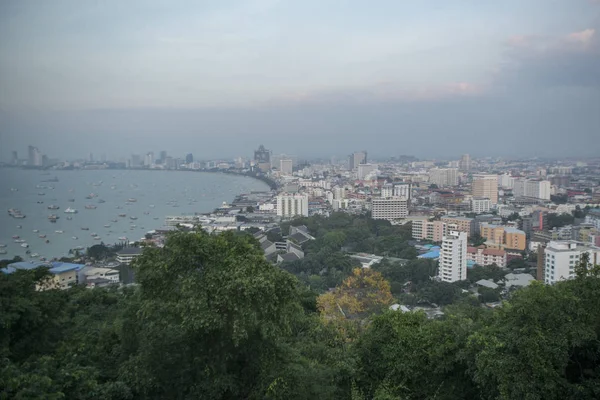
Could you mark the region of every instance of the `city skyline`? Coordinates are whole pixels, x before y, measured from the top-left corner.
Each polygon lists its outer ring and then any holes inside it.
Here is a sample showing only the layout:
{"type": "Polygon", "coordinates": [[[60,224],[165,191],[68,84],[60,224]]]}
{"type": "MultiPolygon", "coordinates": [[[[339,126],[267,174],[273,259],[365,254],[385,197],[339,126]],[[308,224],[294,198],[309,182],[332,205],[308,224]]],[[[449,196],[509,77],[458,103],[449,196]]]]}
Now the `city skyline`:
{"type": "Polygon", "coordinates": [[[72,153],[114,153],[116,146],[123,157],[138,148],[140,144],[184,154],[189,150],[204,158],[216,153],[223,157],[234,157],[259,141],[273,149],[293,148],[296,154],[324,156],[368,147],[372,153],[387,156],[409,153],[418,157],[468,153],[477,156],[587,156],[597,154],[599,146],[581,146],[576,143],[592,143],[600,131],[600,28],[600,3],[588,0],[561,0],[548,7],[544,0],[451,4],[445,1],[383,2],[376,8],[360,2],[304,2],[297,4],[268,0],[232,1],[209,5],[191,2],[140,2],[89,4],[64,0],[48,5],[11,1],[0,4],[0,104],[1,158],[9,158],[11,150],[34,143],[60,158],[72,153]]]}

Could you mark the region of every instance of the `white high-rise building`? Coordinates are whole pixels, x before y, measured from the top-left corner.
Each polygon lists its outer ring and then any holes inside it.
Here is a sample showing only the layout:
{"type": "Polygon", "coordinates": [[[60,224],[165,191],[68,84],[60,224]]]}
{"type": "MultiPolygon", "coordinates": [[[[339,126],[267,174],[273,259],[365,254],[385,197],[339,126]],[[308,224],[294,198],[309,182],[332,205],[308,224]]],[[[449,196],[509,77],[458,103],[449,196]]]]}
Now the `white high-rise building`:
{"type": "Polygon", "coordinates": [[[308,216],[308,195],[304,194],[290,194],[284,193],[277,196],[277,215],[281,217],[308,216]]]}
{"type": "Polygon", "coordinates": [[[551,189],[551,185],[550,181],[544,180],[539,181],[537,180],[530,180],[521,178],[514,181],[513,194],[516,197],[530,197],[545,200],[550,200],[551,189]]]}
{"type": "Polygon", "coordinates": [[[394,185],[393,196],[400,197],[404,197],[410,202],[412,196],[411,195],[411,184],[409,183],[400,183],[394,185]]]}
{"type": "Polygon", "coordinates": [[[505,174],[499,175],[498,178],[498,186],[504,189],[512,189],[514,186],[515,178],[510,175],[510,174],[506,173],[505,174]]]}
{"type": "Polygon", "coordinates": [[[445,282],[454,282],[468,279],[467,278],[467,234],[464,232],[459,232],[452,229],[447,235],[443,237],[440,253],[439,262],[439,278],[445,282]]]}
{"type": "Polygon", "coordinates": [[[490,211],[492,204],[490,199],[484,198],[472,198],[471,201],[471,211],[477,214],[486,213],[490,211]]]}
{"type": "Polygon", "coordinates": [[[384,219],[390,221],[407,217],[408,215],[408,203],[406,198],[402,197],[390,197],[386,198],[372,198],[372,219],[384,219]]]}
{"type": "Polygon", "coordinates": [[[583,253],[589,253],[589,261],[593,264],[600,264],[600,247],[584,245],[575,241],[568,240],[566,241],[550,241],[544,251],[544,280],[546,284],[553,284],[559,281],[575,278],[575,269],[580,260],[583,253]]]}
{"type": "Polygon", "coordinates": [[[365,151],[358,151],[360,152],[355,152],[350,155],[349,158],[348,167],[349,165],[349,170],[357,170],[359,165],[362,164],[366,164],[367,162],[367,152],[365,151]]]}
{"type": "Polygon", "coordinates": [[[386,184],[384,184],[381,189],[381,196],[382,198],[386,198],[394,196],[394,187],[392,184],[388,183],[386,184]]]}
{"type": "Polygon", "coordinates": [[[429,171],[429,181],[431,184],[435,184],[439,186],[454,186],[458,185],[458,169],[454,168],[444,168],[442,169],[438,168],[434,168],[429,171]]]}
{"type": "Polygon", "coordinates": [[[293,171],[293,160],[291,159],[281,159],[280,162],[280,170],[281,174],[286,175],[292,175],[293,171]]]}

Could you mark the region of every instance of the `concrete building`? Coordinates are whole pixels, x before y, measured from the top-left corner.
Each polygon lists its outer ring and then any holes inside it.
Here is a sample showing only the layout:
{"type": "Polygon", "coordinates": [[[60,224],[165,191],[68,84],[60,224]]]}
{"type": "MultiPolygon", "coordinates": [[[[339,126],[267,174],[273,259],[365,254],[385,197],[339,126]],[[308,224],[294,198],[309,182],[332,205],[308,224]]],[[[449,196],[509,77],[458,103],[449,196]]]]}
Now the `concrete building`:
{"type": "Polygon", "coordinates": [[[470,171],[471,167],[471,159],[469,154],[463,154],[459,163],[459,167],[460,171],[466,172],[470,171]]]}
{"type": "Polygon", "coordinates": [[[257,166],[262,172],[268,172],[271,168],[271,151],[266,149],[263,145],[260,145],[258,149],[254,153],[254,162],[257,166]]]}
{"type": "Polygon", "coordinates": [[[131,264],[131,262],[142,254],[142,249],[135,247],[126,247],[116,252],[116,259],[119,263],[127,265],[131,264]]]}
{"type": "Polygon", "coordinates": [[[550,241],[544,250],[544,282],[547,284],[553,284],[559,281],[575,278],[576,274],[575,269],[581,259],[583,253],[589,253],[589,261],[593,264],[600,264],[600,248],[595,246],[587,246],[575,241],[550,241]]]}
{"type": "Polygon", "coordinates": [[[412,222],[412,238],[419,240],[430,240],[434,242],[441,242],[446,232],[447,224],[441,221],[429,221],[429,217],[425,216],[414,216],[406,218],[412,222]]]}
{"type": "Polygon", "coordinates": [[[551,190],[551,185],[550,181],[544,180],[531,180],[522,178],[514,180],[513,195],[516,197],[528,197],[545,200],[550,200],[551,190]]]}
{"type": "Polygon", "coordinates": [[[504,189],[511,189],[515,186],[514,185],[515,178],[510,175],[510,174],[506,173],[498,176],[498,181],[499,187],[503,188],[504,189]]]}
{"type": "Polygon", "coordinates": [[[30,270],[42,267],[48,267],[50,275],[47,279],[37,282],[36,284],[36,290],[60,289],[63,290],[67,289],[78,283],[78,271],[82,269],[85,265],[59,262],[17,262],[8,265],[6,268],[0,269],[2,273],[10,274],[17,270],[30,270]]]}
{"type": "Polygon", "coordinates": [[[291,159],[281,159],[280,162],[280,172],[284,175],[292,175],[293,171],[293,160],[291,159]]]}
{"type": "Polygon", "coordinates": [[[349,170],[357,170],[359,165],[362,164],[366,164],[367,162],[367,152],[365,151],[358,151],[360,152],[355,152],[350,155],[349,158],[348,167],[349,165],[349,170]]]}
{"type": "Polygon", "coordinates": [[[405,197],[409,202],[410,203],[412,196],[412,187],[411,183],[398,183],[393,186],[393,196],[400,197],[405,197]]]}
{"type": "Polygon", "coordinates": [[[471,199],[471,211],[477,214],[487,213],[490,211],[492,204],[490,199],[484,198],[475,198],[475,197],[471,199]]]}
{"type": "Polygon", "coordinates": [[[482,266],[486,266],[494,264],[501,268],[505,268],[507,263],[507,255],[506,251],[497,249],[489,249],[484,246],[477,247],[467,247],[467,259],[477,264],[482,266]]]}
{"type": "Polygon", "coordinates": [[[429,180],[430,184],[435,184],[439,186],[454,186],[458,185],[458,169],[454,168],[434,168],[429,171],[429,180]]]}
{"type": "Polygon", "coordinates": [[[472,193],[473,197],[478,198],[485,198],[490,199],[491,203],[495,205],[498,203],[498,175],[476,175],[473,177],[472,188],[472,193]]]}
{"type": "Polygon", "coordinates": [[[408,203],[406,198],[402,197],[390,197],[386,198],[372,198],[372,219],[384,219],[390,221],[407,217],[408,215],[408,203]]]}
{"type": "Polygon", "coordinates": [[[452,230],[443,238],[440,251],[439,264],[439,278],[445,282],[453,282],[465,280],[467,279],[467,234],[464,232],[460,232],[452,230]]]}
{"type": "Polygon", "coordinates": [[[293,194],[283,193],[277,196],[277,215],[281,217],[288,218],[296,216],[308,216],[308,195],[304,194],[293,194]]]}
{"type": "Polygon", "coordinates": [[[361,180],[365,179],[371,172],[376,170],[377,168],[377,164],[363,163],[358,165],[357,169],[358,173],[358,179],[361,180]]]}
{"type": "Polygon", "coordinates": [[[526,248],[526,235],[524,231],[515,228],[485,223],[480,223],[480,235],[486,239],[486,244],[490,247],[496,247],[500,249],[506,249],[524,251],[526,248]]]}
{"type": "Polygon", "coordinates": [[[387,183],[382,186],[380,195],[383,198],[393,197],[394,195],[394,185],[390,183],[387,183]]]}
{"type": "Polygon", "coordinates": [[[443,216],[440,220],[444,223],[450,225],[456,225],[456,230],[460,232],[465,232],[468,237],[472,236],[475,230],[475,220],[471,218],[463,217],[457,217],[443,216]]]}

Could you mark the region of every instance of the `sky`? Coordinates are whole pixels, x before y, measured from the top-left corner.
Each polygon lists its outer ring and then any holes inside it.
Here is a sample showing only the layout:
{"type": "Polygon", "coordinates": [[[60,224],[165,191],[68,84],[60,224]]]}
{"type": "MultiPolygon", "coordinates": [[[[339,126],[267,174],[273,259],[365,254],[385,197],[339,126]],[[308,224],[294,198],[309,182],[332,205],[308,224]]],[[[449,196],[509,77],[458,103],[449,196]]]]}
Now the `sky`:
{"type": "Polygon", "coordinates": [[[51,157],[74,158],[92,153],[118,157],[163,150],[176,156],[191,152],[198,158],[252,157],[252,150],[262,143],[274,152],[309,157],[341,155],[362,149],[381,157],[408,154],[423,158],[455,158],[461,155],[519,157],[593,156],[600,154],[600,0],[379,0],[374,2],[345,0],[229,0],[209,1],[165,0],[91,1],[69,0],[0,0],[0,160],[8,160],[13,149],[24,155],[30,143],[51,157]]]}

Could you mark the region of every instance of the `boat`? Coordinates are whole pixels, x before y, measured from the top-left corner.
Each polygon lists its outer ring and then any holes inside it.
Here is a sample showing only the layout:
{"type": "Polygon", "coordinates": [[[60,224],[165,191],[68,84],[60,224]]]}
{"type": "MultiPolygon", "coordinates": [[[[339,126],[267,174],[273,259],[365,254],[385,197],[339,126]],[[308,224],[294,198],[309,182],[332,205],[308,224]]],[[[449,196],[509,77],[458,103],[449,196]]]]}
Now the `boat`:
{"type": "Polygon", "coordinates": [[[82,250],[85,248],[82,246],[77,246],[73,249],[76,250],[82,250]]]}
{"type": "Polygon", "coordinates": [[[56,210],[60,209],[60,207],[56,205],[49,205],[47,208],[50,210],[56,210]]]}
{"type": "Polygon", "coordinates": [[[152,204],[148,206],[151,208],[154,208],[156,206],[152,204]]]}
{"type": "Polygon", "coordinates": [[[8,246],[5,244],[0,244],[0,248],[4,248],[8,246]]]}
{"type": "Polygon", "coordinates": [[[98,203],[103,204],[101,203],[105,203],[105,200],[101,199],[100,200],[99,198],[98,203]]]}
{"type": "Polygon", "coordinates": [[[9,189],[13,192],[15,192],[19,190],[16,188],[13,188],[9,189]]]}
{"type": "Polygon", "coordinates": [[[7,250],[3,249],[1,249],[0,252],[0,254],[7,254],[7,250]]]}
{"type": "Polygon", "coordinates": [[[65,232],[61,230],[57,230],[56,229],[55,233],[61,234],[65,232]]]}
{"type": "Polygon", "coordinates": [[[157,217],[152,218],[155,220],[156,220],[160,219],[157,217]]]}
{"type": "Polygon", "coordinates": [[[49,243],[51,242],[47,239],[47,240],[44,242],[48,244],[49,243]]]}
{"type": "Polygon", "coordinates": [[[16,228],[18,229],[22,229],[22,226],[21,225],[17,225],[16,228]]]}
{"type": "Polygon", "coordinates": [[[28,255],[32,252],[29,250],[28,250],[24,253],[28,255]]]}
{"type": "Polygon", "coordinates": [[[40,257],[39,256],[39,254],[37,253],[32,253],[30,256],[34,258],[40,257]]]}
{"type": "Polygon", "coordinates": [[[67,220],[71,220],[74,219],[70,216],[66,217],[67,220]]]}
{"type": "Polygon", "coordinates": [[[144,211],[143,213],[144,215],[148,215],[151,213],[147,211],[144,211]]]}
{"type": "Polygon", "coordinates": [[[18,219],[26,218],[25,217],[25,215],[21,213],[21,211],[20,210],[11,208],[11,209],[8,210],[8,214],[12,217],[18,219]]]}
{"type": "Polygon", "coordinates": [[[94,240],[100,240],[102,239],[98,236],[94,237],[94,240]]]}
{"type": "Polygon", "coordinates": [[[41,201],[37,201],[37,204],[42,204],[45,202],[41,201]]]}
{"type": "Polygon", "coordinates": [[[109,228],[112,226],[109,224],[105,224],[104,226],[105,228],[109,228]]]}
{"type": "Polygon", "coordinates": [[[39,192],[38,194],[39,196],[43,196],[46,194],[43,192],[39,192]]]}
{"type": "Polygon", "coordinates": [[[137,202],[137,199],[133,198],[130,198],[126,201],[131,202],[137,202]]]}
{"type": "Polygon", "coordinates": [[[77,213],[77,210],[73,208],[69,207],[63,212],[66,213],[77,213]]]}
{"type": "Polygon", "coordinates": [[[38,229],[34,229],[33,232],[33,233],[37,233],[40,231],[38,229]]]}
{"type": "Polygon", "coordinates": [[[72,199],[68,199],[68,202],[75,202],[75,199],[71,198],[72,199]]]}
{"type": "Polygon", "coordinates": [[[117,215],[120,217],[126,217],[126,214],[122,213],[122,214],[117,215]]]}
{"type": "Polygon", "coordinates": [[[92,204],[89,204],[84,206],[86,207],[84,208],[89,209],[95,209],[98,207],[92,204]]]}
{"type": "Polygon", "coordinates": [[[90,229],[87,227],[82,227],[81,230],[85,230],[86,231],[90,229]]]}
{"type": "Polygon", "coordinates": [[[20,239],[20,236],[18,235],[13,235],[12,238],[15,239],[20,239]]]}
{"type": "Polygon", "coordinates": [[[73,240],[77,240],[79,238],[77,236],[73,236],[72,238],[73,240]]]}
{"type": "Polygon", "coordinates": [[[98,236],[98,234],[94,232],[95,233],[91,233],[92,238],[93,237],[98,236]]]}
{"type": "Polygon", "coordinates": [[[48,216],[48,219],[52,222],[56,222],[57,219],[59,219],[59,216],[55,215],[56,214],[52,214],[48,216]]]}
{"type": "Polygon", "coordinates": [[[26,248],[30,247],[29,246],[27,243],[23,243],[22,242],[21,247],[26,248]]]}
{"type": "Polygon", "coordinates": [[[21,239],[17,239],[13,241],[16,243],[25,243],[25,240],[21,239]]]}
{"type": "Polygon", "coordinates": [[[45,234],[41,234],[37,236],[40,238],[46,238],[46,235],[45,234]]]}
{"type": "Polygon", "coordinates": [[[138,226],[134,224],[133,224],[129,226],[132,228],[136,228],[138,226]]]}
{"type": "Polygon", "coordinates": [[[114,223],[118,222],[118,219],[113,219],[110,221],[114,223]]]}
{"type": "Polygon", "coordinates": [[[122,241],[126,241],[127,239],[127,237],[123,236],[119,237],[118,239],[122,241]]]}
{"type": "Polygon", "coordinates": [[[138,218],[134,216],[130,216],[130,219],[133,220],[137,220],[138,218]]]}

